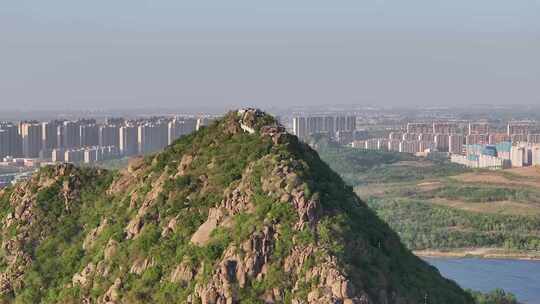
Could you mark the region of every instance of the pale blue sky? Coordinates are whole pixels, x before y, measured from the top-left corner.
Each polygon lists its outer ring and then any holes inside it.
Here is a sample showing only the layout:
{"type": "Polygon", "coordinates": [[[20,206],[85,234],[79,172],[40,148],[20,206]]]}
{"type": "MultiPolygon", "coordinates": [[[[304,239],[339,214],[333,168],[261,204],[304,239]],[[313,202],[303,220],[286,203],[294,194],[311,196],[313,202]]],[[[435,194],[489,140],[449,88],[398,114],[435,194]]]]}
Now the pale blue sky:
{"type": "Polygon", "coordinates": [[[142,1],[138,0],[50,1],[0,0],[0,106],[12,108],[45,106],[99,108],[114,106],[141,106],[152,104],[163,106],[180,106],[184,104],[267,105],[353,103],[378,104],[397,104],[540,103],[540,0],[447,0],[417,0],[335,1],[305,0],[246,1],[242,0],[216,1],[142,1]]]}

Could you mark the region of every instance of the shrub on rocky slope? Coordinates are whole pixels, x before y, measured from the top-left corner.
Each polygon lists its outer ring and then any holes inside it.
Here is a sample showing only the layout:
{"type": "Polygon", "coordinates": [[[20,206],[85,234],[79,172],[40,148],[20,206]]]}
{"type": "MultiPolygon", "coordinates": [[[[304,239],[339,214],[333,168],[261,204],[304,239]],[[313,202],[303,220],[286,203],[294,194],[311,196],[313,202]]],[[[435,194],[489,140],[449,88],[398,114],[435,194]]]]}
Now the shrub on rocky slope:
{"type": "Polygon", "coordinates": [[[77,168],[71,165],[60,165],[43,169],[30,180],[0,192],[1,212],[0,292],[3,302],[32,303],[312,303],[473,303],[472,298],[454,283],[443,278],[436,270],[407,251],[398,238],[309,147],[290,135],[269,116],[255,109],[230,113],[210,126],[180,139],[161,153],[133,160],[127,169],[120,172],[77,168]]]}

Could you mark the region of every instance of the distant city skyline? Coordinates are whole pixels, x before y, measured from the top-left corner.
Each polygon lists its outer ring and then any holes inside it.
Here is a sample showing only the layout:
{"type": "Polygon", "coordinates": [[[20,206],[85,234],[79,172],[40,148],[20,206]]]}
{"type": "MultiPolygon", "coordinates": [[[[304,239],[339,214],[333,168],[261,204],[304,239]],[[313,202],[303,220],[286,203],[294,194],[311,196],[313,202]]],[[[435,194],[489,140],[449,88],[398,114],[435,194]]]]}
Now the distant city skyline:
{"type": "Polygon", "coordinates": [[[540,104],[538,85],[540,81],[540,39],[540,2],[531,0],[503,1],[431,1],[417,0],[402,2],[385,0],[328,2],[316,0],[258,2],[234,0],[219,4],[207,1],[98,1],[79,3],[64,0],[51,2],[22,0],[0,3],[0,106],[4,109],[54,109],[69,110],[120,107],[216,107],[221,108],[319,105],[332,103],[371,105],[427,105],[436,106],[478,104],[540,104]]]}

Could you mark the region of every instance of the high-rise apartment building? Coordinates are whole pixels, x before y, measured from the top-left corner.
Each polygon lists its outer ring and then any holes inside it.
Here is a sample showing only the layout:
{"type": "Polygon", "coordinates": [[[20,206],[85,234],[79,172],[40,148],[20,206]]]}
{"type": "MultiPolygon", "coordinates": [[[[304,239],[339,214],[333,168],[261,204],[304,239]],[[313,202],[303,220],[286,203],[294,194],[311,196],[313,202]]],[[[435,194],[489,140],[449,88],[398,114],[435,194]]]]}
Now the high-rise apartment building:
{"type": "Polygon", "coordinates": [[[399,152],[404,153],[409,153],[413,154],[419,152],[420,152],[420,141],[416,140],[403,140],[405,141],[401,141],[399,145],[399,152]]]}
{"type": "Polygon", "coordinates": [[[99,126],[95,124],[85,124],[79,126],[80,140],[80,147],[91,147],[99,145],[99,126]]]}
{"type": "Polygon", "coordinates": [[[389,145],[389,140],[387,139],[381,138],[383,139],[379,139],[377,145],[377,149],[380,150],[384,151],[388,151],[389,145]]]}
{"type": "Polygon", "coordinates": [[[429,124],[425,123],[408,123],[406,129],[407,129],[407,133],[419,134],[426,133],[432,133],[433,131],[433,126],[429,124]]]}
{"type": "Polygon", "coordinates": [[[98,152],[98,147],[91,147],[84,149],[84,155],[83,159],[84,163],[90,164],[101,160],[100,154],[98,152]]]}
{"type": "Polygon", "coordinates": [[[421,133],[423,134],[418,134],[417,140],[424,141],[434,142],[435,140],[435,134],[429,133],[421,133]]]}
{"type": "Polygon", "coordinates": [[[388,150],[391,151],[399,152],[400,148],[400,144],[401,140],[389,140],[388,145],[388,150]]]}
{"type": "Polygon", "coordinates": [[[347,145],[354,141],[354,132],[352,131],[336,131],[335,138],[338,143],[342,145],[347,145]]]}
{"type": "Polygon", "coordinates": [[[190,134],[196,131],[197,121],[195,118],[184,118],[183,121],[181,132],[185,134],[190,134]]]}
{"type": "Polygon", "coordinates": [[[52,150],[51,154],[51,158],[52,162],[64,162],[65,160],[65,152],[63,149],[59,148],[56,148],[52,150]]]}
{"type": "Polygon", "coordinates": [[[477,144],[482,145],[489,144],[489,135],[487,134],[475,134],[471,135],[467,135],[465,138],[466,144],[468,145],[477,144]]]}
{"type": "Polygon", "coordinates": [[[312,134],[325,133],[332,137],[337,138],[337,137],[344,138],[344,132],[348,132],[352,134],[356,131],[356,116],[309,116],[305,117],[297,116],[292,119],[292,132],[301,139],[305,139],[312,134]]]}
{"type": "Polygon", "coordinates": [[[22,142],[18,126],[8,122],[0,122],[0,129],[2,132],[1,137],[2,135],[2,146],[0,146],[0,156],[5,157],[5,156],[20,157],[22,156],[22,142]]]}
{"type": "Polygon", "coordinates": [[[189,134],[195,131],[197,123],[197,120],[192,118],[185,118],[177,117],[168,123],[168,144],[172,144],[175,140],[181,137],[181,136],[189,134]]]}
{"type": "Polygon", "coordinates": [[[125,156],[130,156],[138,154],[138,127],[133,125],[126,125],[119,128],[119,135],[120,153],[125,156]]]}
{"type": "Polygon", "coordinates": [[[125,124],[125,118],[119,117],[107,117],[105,121],[105,125],[110,125],[121,126],[125,124]]]}
{"type": "Polygon", "coordinates": [[[449,141],[448,148],[450,153],[455,154],[462,154],[463,152],[464,136],[463,136],[459,134],[451,134],[453,135],[449,135],[449,141]]]}
{"type": "Polygon", "coordinates": [[[531,162],[533,166],[540,166],[540,145],[533,145],[531,148],[531,162]]]}
{"type": "Polygon", "coordinates": [[[511,140],[511,142],[516,143],[526,142],[528,137],[526,134],[514,134],[510,136],[511,140]]]}
{"type": "Polygon", "coordinates": [[[504,142],[511,142],[511,136],[510,136],[505,133],[493,133],[495,134],[490,134],[488,138],[489,138],[488,142],[490,143],[488,144],[496,144],[504,142]]]}
{"type": "Polygon", "coordinates": [[[327,132],[328,134],[333,135],[336,131],[335,122],[335,118],[332,116],[325,116],[323,119],[323,132],[327,132]]]}
{"type": "Polygon", "coordinates": [[[419,134],[413,133],[404,133],[402,137],[402,140],[407,141],[409,141],[418,140],[419,136],[419,134]]]}
{"type": "Polygon", "coordinates": [[[101,125],[100,127],[99,125],[98,136],[99,146],[103,147],[108,146],[114,146],[118,148],[119,148],[120,144],[120,127],[117,125],[101,125]]]}
{"type": "Polygon", "coordinates": [[[490,127],[488,123],[484,122],[470,122],[468,126],[468,135],[485,134],[489,134],[490,132],[490,127]]]}
{"type": "Polygon", "coordinates": [[[433,124],[433,133],[438,134],[454,134],[458,133],[458,129],[459,129],[458,125],[456,123],[446,122],[436,122],[434,123],[433,124]]]}
{"type": "Polygon", "coordinates": [[[202,117],[197,119],[196,128],[196,130],[198,130],[202,127],[204,126],[208,126],[211,122],[215,120],[215,118],[213,117],[202,117]]]}
{"type": "Polygon", "coordinates": [[[528,150],[526,147],[522,146],[512,146],[511,151],[511,161],[512,167],[522,167],[525,165],[527,156],[528,150]]]}
{"type": "Polygon", "coordinates": [[[59,136],[61,136],[61,140],[62,148],[67,148],[67,149],[79,147],[81,143],[80,130],[80,123],[71,121],[65,121],[60,128],[59,136]]]}
{"type": "Polygon", "coordinates": [[[403,133],[399,132],[390,132],[389,135],[389,140],[402,140],[403,136],[403,133]]]}
{"type": "Polygon", "coordinates": [[[335,119],[335,127],[336,131],[355,131],[356,129],[356,116],[336,116],[335,119]]]}
{"type": "Polygon", "coordinates": [[[441,152],[448,152],[449,150],[449,144],[450,140],[449,139],[451,135],[449,134],[436,134],[434,137],[434,144],[436,149],[441,152]]]}
{"type": "Polygon", "coordinates": [[[169,145],[173,143],[176,139],[180,138],[180,137],[185,134],[182,134],[182,121],[176,118],[174,119],[168,123],[168,143],[169,145]]]}
{"type": "Polygon", "coordinates": [[[309,135],[310,135],[323,132],[324,122],[324,118],[319,116],[312,116],[306,118],[306,125],[307,131],[309,135]]]}
{"type": "Polygon", "coordinates": [[[293,120],[293,132],[297,137],[301,139],[305,139],[308,135],[306,125],[306,118],[304,117],[294,117],[293,120]]]}
{"type": "Polygon", "coordinates": [[[42,150],[47,152],[47,154],[54,149],[58,148],[58,126],[62,124],[61,123],[57,121],[52,121],[48,122],[43,122],[42,125],[42,150]]]}
{"type": "Polygon", "coordinates": [[[531,126],[529,123],[517,122],[509,122],[507,126],[507,135],[511,136],[517,134],[526,135],[529,133],[530,127],[531,126]]]}
{"type": "Polygon", "coordinates": [[[9,155],[9,140],[8,133],[6,130],[0,129],[0,159],[9,155]]]}
{"type": "Polygon", "coordinates": [[[378,150],[379,148],[379,140],[377,139],[369,139],[365,141],[365,149],[374,150],[378,150]]]}
{"type": "Polygon", "coordinates": [[[540,134],[531,134],[527,135],[527,142],[529,143],[540,144],[540,134]]]}
{"type": "Polygon", "coordinates": [[[70,150],[66,150],[64,154],[64,161],[70,163],[80,163],[84,161],[84,150],[82,149],[68,149],[70,150]]]}
{"type": "Polygon", "coordinates": [[[138,150],[140,154],[145,154],[154,152],[162,149],[167,146],[168,142],[168,137],[167,124],[163,122],[158,122],[154,123],[149,123],[142,125],[138,126],[138,150]]]}
{"type": "Polygon", "coordinates": [[[418,152],[426,152],[424,151],[429,150],[431,151],[435,149],[435,143],[432,141],[421,141],[420,139],[419,143],[419,147],[418,152]]]}
{"type": "Polygon", "coordinates": [[[24,122],[20,124],[20,133],[22,141],[23,156],[27,158],[38,158],[40,154],[42,147],[42,124],[35,122],[24,122]]]}

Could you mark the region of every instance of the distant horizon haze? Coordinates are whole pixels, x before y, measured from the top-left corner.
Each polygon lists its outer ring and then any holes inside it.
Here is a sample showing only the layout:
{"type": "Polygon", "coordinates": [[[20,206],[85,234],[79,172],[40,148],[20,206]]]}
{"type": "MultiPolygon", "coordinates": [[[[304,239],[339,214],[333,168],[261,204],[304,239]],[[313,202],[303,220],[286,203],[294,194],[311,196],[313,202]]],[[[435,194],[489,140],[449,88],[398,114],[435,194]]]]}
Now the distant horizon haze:
{"type": "Polygon", "coordinates": [[[81,3],[65,0],[48,2],[22,1],[0,3],[0,106],[5,110],[65,110],[146,107],[191,107],[228,108],[248,105],[262,107],[308,106],[330,104],[346,104],[390,106],[464,106],[473,104],[510,105],[540,103],[540,0],[501,1],[435,1],[413,0],[406,3],[391,0],[329,2],[300,0],[293,2],[279,0],[269,3],[235,0],[217,4],[211,1],[96,1],[81,3]]]}

